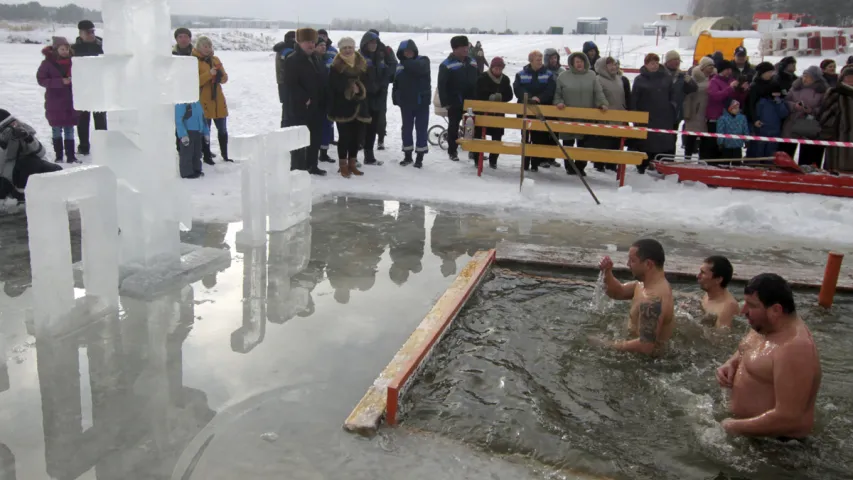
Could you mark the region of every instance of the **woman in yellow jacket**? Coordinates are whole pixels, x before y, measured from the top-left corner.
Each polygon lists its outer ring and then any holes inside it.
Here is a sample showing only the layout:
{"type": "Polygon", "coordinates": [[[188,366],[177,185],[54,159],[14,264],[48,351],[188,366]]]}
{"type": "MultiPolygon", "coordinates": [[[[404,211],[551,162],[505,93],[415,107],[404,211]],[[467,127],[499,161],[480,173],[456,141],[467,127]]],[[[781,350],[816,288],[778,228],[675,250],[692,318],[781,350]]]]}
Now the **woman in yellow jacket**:
{"type": "MultiPolygon", "coordinates": [[[[219,58],[213,55],[213,46],[211,40],[205,36],[200,36],[196,42],[196,47],[192,53],[198,60],[200,91],[200,102],[203,108],[205,120],[209,128],[212,120],[216,127],[221,154],[225,162],[233,162],[228,156],[228,144],[227,119],[228,113],[226,101],[222,87],[228,80],[228,76],[219,58]]],[[[209,144],[205,144],[203,150],[204,163],[214,165],[209,144]]]]}

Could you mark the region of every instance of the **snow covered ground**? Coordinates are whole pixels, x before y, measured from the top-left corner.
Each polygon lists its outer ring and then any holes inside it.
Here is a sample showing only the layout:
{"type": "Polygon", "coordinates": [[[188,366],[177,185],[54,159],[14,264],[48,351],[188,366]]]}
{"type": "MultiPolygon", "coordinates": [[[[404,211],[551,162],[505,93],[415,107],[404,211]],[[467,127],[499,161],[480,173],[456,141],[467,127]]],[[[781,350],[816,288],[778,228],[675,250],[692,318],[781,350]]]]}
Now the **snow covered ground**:
{"type": "MultiPolygon", "coordinates": [[[[493,207],[500,209],[527,209],[529,215],[556,216],[603,224],[643,225],[654,228],[705,231],[710,229],[768,236],[783,236],[845,244],[853,235],[853,204],[852,200],[806,195],[789,195],[707,188],[701,185],[685,185],[638,175],[630,168],[626,189],[619,190],[614,175],[598,173],[589,168],[589,182],[603,204],[597,207],[577,178],[568,177],[562,169],[541,170],[528,176],[536,181],[536,198],[532,202],[519,194],[519,157],[501,157],[498,171],[487,170],[480,179],[470,161],[450,162],[442,151],[433,147],[422,170],[401,167],[400,114],[389,102],[387,150],[376,154],[386,165],[365,168],[365,177],[345,179],[333,174],[336,168],[328,167],[330,176],[314,179],[316,198],[341,193],[390,199],[493,207]]],[[[280,118],[272,51],[258,48],[260,51],[217,51],[231,79],[224,88],[229,107],[229,131],[232,135],[265,132],[278,127],[280,118]]],[[[1,107],[34,126],[43,140],[50,136],[43,109],[43,90],[34,79],[41,57],[39,45],[0,44],[0,87],[4,93],[1,107]]],[[[205,166],[206,178],[189,182],[196,219],[208,221],[237,221],[240,217],[240,171],[238,165],[205,166]]],[[[549,47],[579,49],[588,36],[500,36],[478,35],[471,38],[482,41],[487,57],[499,55],[507,59],[506,75],[513,76],[526,62],[529,51],[549,47]]],[[[432,58],[434,86],[439,62],[451,52],[447,34],[404,34],[382,33],[383,41],[396,48],[400,41],[411,37],[419,45],[421,54],[432,58]]],[[[648,51],[662,53],[677,47],[677,39],[665,39],[656,47],[654,37],[624,36],[624,65],[637,65],[648,51]]],[[[195,33],[220,33],[225,38],[267,35],[261,43],[282,37],[284,32],[259,31],[229,32],[214,30],[195,33]]],[[[29,32],[34,38],[58,33],[73,38],[77,32],[73,27],[52,32],[29,32]]],[[[359,39],[360,32],[330,32],[333,40],[349,35],[359,39]]],[[[818,57],[800,59],[800,70],[820,61],[818,57]]],[[[607,37],[596,38],[602,53],[607,53],[607,37]]],[[[445,124],[441,117],[432,117],[431,124],[445,124]]],[[[685,59],[691,52],[682,49],[685,59]]]]}

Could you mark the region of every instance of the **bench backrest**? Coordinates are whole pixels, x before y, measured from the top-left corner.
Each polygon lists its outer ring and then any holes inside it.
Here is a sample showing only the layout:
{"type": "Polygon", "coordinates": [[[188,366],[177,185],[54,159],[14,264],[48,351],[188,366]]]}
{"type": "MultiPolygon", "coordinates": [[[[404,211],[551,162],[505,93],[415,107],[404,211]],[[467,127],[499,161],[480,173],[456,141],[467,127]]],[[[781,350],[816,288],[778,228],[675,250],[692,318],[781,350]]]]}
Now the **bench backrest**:
{"type": "MultiPolygon", "coordinates": [[[[649,121],[649,112],[614,110],[603,112],[599,109],[567,107],[560,111],[556,106],[544,105],[538,107],[544,117],[549,120],[548,124],[555,133],[559,133],[640,139],[647,139],[648,133],[644,131],[612,128],[600,123],[647,125],[649,121]],[[590,123],[590,125],[569,125],[560,122],[590,123]]],[[[470,100],[464,102],[464,110],[472,109],[475,114],[475,126],[522,130],[524,120],[520,118],[489,115],[483,114],[514,115],[521,116],[524,112],[524,104],[470,100]]],[[[544,123],[536,119],[536,108],[527,107],[527,130],[548,131],[544,123]]]]}

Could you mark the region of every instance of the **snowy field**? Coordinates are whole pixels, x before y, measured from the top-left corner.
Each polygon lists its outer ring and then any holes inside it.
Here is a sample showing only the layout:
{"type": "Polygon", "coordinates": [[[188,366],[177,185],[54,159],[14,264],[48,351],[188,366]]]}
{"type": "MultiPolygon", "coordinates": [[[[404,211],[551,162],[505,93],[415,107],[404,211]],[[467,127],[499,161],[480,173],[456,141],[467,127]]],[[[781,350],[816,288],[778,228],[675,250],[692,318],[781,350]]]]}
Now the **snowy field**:
{"type": "MultiPolygon", "coordinates": [[[[342,179],[328,163],[320,166],[329,170],[329,177],[314,179],[315,197],[344,193],[377,198],[526,210],[523,214],[567,218],[609,225],[644,225],[648,227],[702,232],[710,230],[789,237],[843,244],[853,237],[853,204],[852,200],[796,194],[792,195],[713,189],[700,185],[683,185],[639,175],[630,167],[626,188],[619,191],[614,175],[599,173],[588,167],[589,182],[603,204],[597,207],[577,178],[568,177],[562,169],[541,170],[528,176],[536,181],[534,201],[519,195],[519,157],[501,157],[498,171],[487,169],[480,179],[470,161],[452,162],[436,147],[427,155],[424,170],[401,167],[400,114],[389,101],[387,151],[376,153],[385,166],[364,168],[365,177],[342,179]]],[[[281,106],[278,101],[271,43],[285,32],[201,30],[194,35],[205,34],[229,39],[253,37],[258,47],[217,51],[229,75],[229,83],[224,86],[230,113],[228,129],[231,135],[267,132],[279,127],[281,106]]],[[[39,45],[0,44],[2,106],[15,116],[33,125],[44,142],[51,136],[43,111],[43,89],[35,82],[35,73],[42,58],[39,45]]],[[[194,216],[201,221],[238,221],[240,217],[240,166],[219,164],[205,168],[206,178],[187,182],[193,196],[194,216]]],[[[487,57],[502,55],[508,64],[505,73],[511,77],[526,63],[528,51],[550,47],[579,49],[588,36],[507,36],[471,35],[472,41],[481,41],[487,57]]],[[[382,40],[396,49],[399,42],[410,37],[432,61],[434,88],[440,61],[450,53],[448,34],[403,34],[383,33],[382,40]]],[[[637,67],[648,52],[664,53],[677,47],[677,39],[665,39],[656,47],[654,37],[622,36],[623,65],[637,67]]],[[[77,32],[73,27],[51,31],[27,32],[34,38],[47,38],[52,34],[67,35],[72,42],[77,32]]],[[[802,58],[798,64],[801,70],[820,61],[820,57],[802,58]]],[[[333,41],[347,35],[360,39],[360,32],[330,32],[333,41]]],[[[595,38],[603,55],[608,53],[608,36],[595,38]]],[[[445,124],[441,117],[432,117],[431,124],[445,124]]],[[[692,52],[681,50],[686,60],[692,52]]],[[[505,138],[518,139],[517,133],[505,138]]]]}

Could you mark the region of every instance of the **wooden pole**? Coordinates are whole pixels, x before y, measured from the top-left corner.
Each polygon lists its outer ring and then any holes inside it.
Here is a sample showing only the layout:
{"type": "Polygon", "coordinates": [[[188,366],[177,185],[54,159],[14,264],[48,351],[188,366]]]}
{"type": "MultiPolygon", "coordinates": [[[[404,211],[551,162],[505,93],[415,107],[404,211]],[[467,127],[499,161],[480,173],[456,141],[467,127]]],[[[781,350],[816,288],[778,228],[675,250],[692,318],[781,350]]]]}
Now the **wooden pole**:
{"type": "Polygon", "coordinates": [[[828,259],[826,266],[824,276],[819,294],[819,305],[825,308],[830,308],[833,303],[836,291],[838,279],[840,274],[840,270],[844,255],[836,252],[829,252],[828,259]]]}
{"type": "Polygon", "coordinates": [[[526,153],[527,135],[527,118],[528,96],[526,92],[523,97],[523,106],[522,121],[523,119],[521,134],[522,139],[521,150],[520,182],[519,187],[520,193],[522,190],[524,178],[524,169],[526,153]]]}
{"type": "Polygon", "coordinates": [[[586,188],[598,206],[601,204],[597,197],[592,190],[585,178],[582,174],[573,160],[560,142],[559,138],[553,130],[547,120],[541,112],[538,106],[531,104],[537,119],[541,121],[546,127],[552,139],[560,149],[565,159],[586,188]]]}

